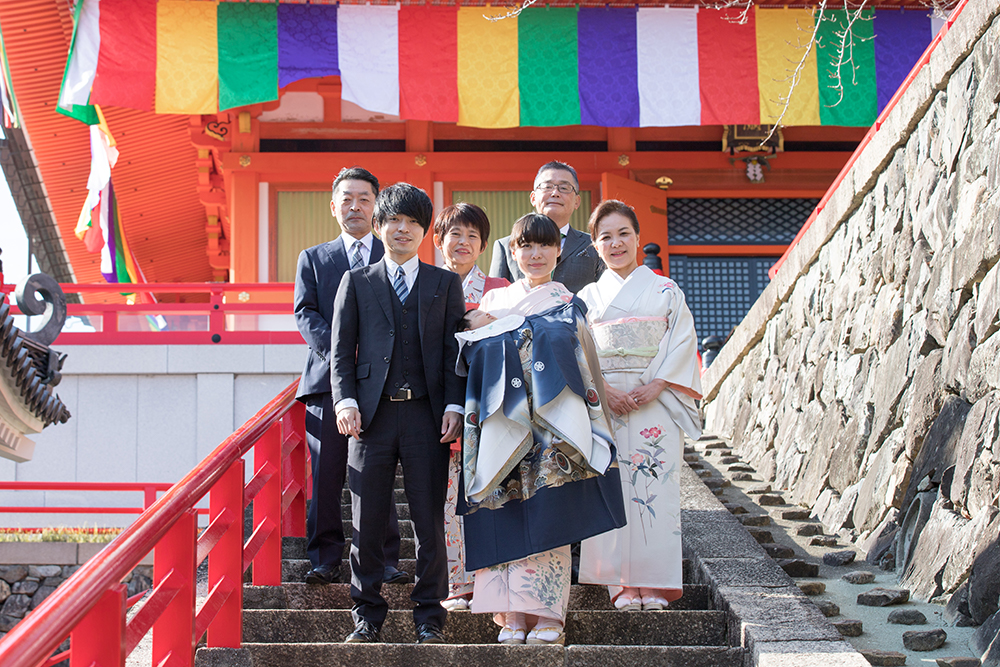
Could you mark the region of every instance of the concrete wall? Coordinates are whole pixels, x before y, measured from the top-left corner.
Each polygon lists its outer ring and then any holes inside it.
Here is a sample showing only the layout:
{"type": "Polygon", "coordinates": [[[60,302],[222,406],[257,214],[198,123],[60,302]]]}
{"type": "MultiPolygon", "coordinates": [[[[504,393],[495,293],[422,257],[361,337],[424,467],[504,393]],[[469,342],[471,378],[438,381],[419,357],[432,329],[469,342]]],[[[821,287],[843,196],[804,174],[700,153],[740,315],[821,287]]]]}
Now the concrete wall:
{"type": "MultiPolygon", "coordinates": [[[[66,424],[51,426],[32,438],[36,443],[33,461],[20,464],[0,458],[0,479],[23,481],[124,482],[177,482],[229,435],[301,373],[307,349],[304,345],[55,346],[68,355],[57,391],[73,416],[66,424]]],[[[111,493],[52,491],[0,491],[0,506],[142,506],[142,493],[111,493]]],[[[0,525],[27,526],[68,525],[126,525],[134,519],[134,515],[46,515],[0,514],[0,525]]]]}
{"type": "Polygon", "coordinates": [[[971,0],[806,234],[705,375],[707,430],[731,438],[738,452],[796,502],[812,508],[828,528],[853,539],[886,567],[893,565],[917,597],[927,599],[954,592],[968,579],[969,613],[979,622],[996,610],[1000,571],[998,548],[1000,471],[1000,264],[1000,121],[997,117],[1000,84],[1000,1],[971,0]],[[992,592],[982,584],[992,578],[992,592]]]}

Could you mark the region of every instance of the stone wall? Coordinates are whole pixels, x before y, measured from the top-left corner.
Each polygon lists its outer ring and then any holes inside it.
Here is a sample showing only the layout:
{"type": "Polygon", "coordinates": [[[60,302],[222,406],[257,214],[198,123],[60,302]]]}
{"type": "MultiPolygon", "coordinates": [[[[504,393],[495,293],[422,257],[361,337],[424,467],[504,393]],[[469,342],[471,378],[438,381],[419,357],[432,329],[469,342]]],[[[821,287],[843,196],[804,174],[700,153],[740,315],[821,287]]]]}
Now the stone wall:
{"type": "Polygon", "coordinates": [[[1000,0],[970,0],[924,66],[705,376],[707,430],[730,438],[741,456],[796,503],[812,508],[827,528],[856,541],[871,560],[892,568],[919,599],[955,594],[951,617],[981,623],[997,610],[1000,576],[998,493],[1000,489],[1000,229],[1000,0]]]}

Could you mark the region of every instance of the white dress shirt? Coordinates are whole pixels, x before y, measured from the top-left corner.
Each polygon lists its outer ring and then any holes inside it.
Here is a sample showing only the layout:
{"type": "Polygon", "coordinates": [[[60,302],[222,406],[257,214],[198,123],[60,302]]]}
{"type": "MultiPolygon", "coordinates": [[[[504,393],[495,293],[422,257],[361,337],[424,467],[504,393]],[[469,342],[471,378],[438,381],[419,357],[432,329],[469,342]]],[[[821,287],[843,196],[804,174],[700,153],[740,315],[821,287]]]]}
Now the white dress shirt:
{"type": "Polygon", "coordinates": [[[560,240],[560,250],[561,252],[565,243],[566,236],[567,236],[571,226],[569,223],[560,228],[561,239],[560,240]]]}
{"type": "Polygon", "coordinates": [[[360,239],[356,239],[348,233],[342,233],[340,236],[344,244],[349,266],[352,260],[355,241],[361,240],[361,253],[364,266],[370,263],[374,235],[370,232],[360,239]]]}

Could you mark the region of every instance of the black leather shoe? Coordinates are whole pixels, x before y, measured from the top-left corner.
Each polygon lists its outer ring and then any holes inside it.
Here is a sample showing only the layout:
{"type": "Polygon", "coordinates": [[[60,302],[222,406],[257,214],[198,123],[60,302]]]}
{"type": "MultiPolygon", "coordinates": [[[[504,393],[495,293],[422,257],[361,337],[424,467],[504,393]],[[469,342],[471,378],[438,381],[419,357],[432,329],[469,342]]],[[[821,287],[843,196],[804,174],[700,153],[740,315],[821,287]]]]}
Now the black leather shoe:
{"type": "Polygon", "coordinates": [[[339,567],[335,569],[330,567],[323,566],[319,566],[308,571],[305,576],[305,583],[309,584],[326,585],[337,583],[343,583],[343,579],[339,567]]]}
{"type": "Polygon", "coordinates": [[[380,636],[380,630],[372,624],[365,620],[357,621],[355,630],[345,638],[345,643],[376,643],[381,641],[380,636]]]}
{"type": "Polygon", "coordinates": [[[386,566],[384,572],[383,583],[388,584],[405,584],[410,583],[411,579],[409,574],[407,572],[399,570],[394,567],[386,566]]]}
{"type": "Polygon", "coordinates": [[[441,644],[445,643],[443,631],[436,625],[429,623],[424,623],[416,627],[417,644],[441,644]]]}

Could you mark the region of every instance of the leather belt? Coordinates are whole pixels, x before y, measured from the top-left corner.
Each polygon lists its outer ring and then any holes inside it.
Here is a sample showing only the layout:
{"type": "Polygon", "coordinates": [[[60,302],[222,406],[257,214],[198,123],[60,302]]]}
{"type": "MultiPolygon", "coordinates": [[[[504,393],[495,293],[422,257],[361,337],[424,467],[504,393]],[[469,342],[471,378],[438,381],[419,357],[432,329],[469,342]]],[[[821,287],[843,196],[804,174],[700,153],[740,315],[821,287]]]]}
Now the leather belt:
{"type": "Polygon", "coordinates": [[[415,398],[413,390],[410,388],[401,388],[393,395],[384,395],[384,397],[390,401],[395,402],[409,401],[415,398]]]}

